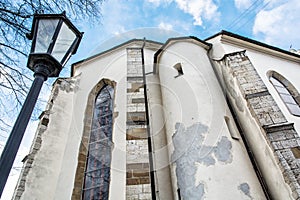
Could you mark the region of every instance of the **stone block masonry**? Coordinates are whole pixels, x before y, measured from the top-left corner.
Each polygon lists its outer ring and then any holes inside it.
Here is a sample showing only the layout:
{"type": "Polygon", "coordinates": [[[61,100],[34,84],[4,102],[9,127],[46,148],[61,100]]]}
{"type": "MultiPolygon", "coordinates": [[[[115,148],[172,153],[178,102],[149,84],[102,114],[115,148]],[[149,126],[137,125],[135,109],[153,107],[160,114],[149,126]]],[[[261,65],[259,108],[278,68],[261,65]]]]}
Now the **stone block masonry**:
{"type": "Polygon", "coordinates": [[[145,106],[144,85],[142,63],[142,56],[140,48],[128,48],[127,51],[127,118],[126,125],[127,123],[126,132],[126,200],[147,199],[151,199],[150,171],[149,164],[148,141],[147,133],[146,114],[145,106]]]}
{"type": "MultiPolygon", "coordinates": [[[[233,83],[235,79],[240,91],[247,103],[251,114],[256,120],[259,125],[264,132],[265,139],[272,150],[275,158],[279,166],[285,181],[289,186],[292,192],[293,199],[300,199],[300,140],[299,135],[294,128],[293,124],[287,122],[285,117],[269,92],[266,86],[257,72],[249,59],[245,54],[245,51],[228,54],[224,57],[222,61],[225,65],[229,70],[230,74],[228,78],[231,81],[227,81],[227,87],[229,87],[230,96],[237,97],[230,87],[233,87],[233,83]]],[[[236,101],[237,105],[238,101],[236,101]]]]}

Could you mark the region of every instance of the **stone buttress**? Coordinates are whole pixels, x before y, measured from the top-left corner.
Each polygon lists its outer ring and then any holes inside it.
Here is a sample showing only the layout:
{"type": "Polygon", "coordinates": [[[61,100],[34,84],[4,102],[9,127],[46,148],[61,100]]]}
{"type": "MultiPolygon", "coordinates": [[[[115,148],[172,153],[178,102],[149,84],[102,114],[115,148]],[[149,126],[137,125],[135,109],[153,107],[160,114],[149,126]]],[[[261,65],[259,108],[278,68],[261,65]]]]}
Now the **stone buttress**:
{"type": "Polygon", "coordinates": [[[291,194],[294,199],[300,199],[300,159],[300,139],[298,134],[294,128],[293,124],[288,122],[271,95],[249,59],[245,54],[245,51],[226,54],[219,63],[221,66],[222,76],[226,89],[226,94],[238,117],[246,138],[250,144],[250,148],[254,152],[254,156],[262,173],[263,178],[266,182],[267,188],[270,193],[272,199],[278,199],[280,194],[276,193],[280,187],[281,190],[284,184],[280,181],[282,177],[288,192],[286,194],[291,194]],[[250,124],[252,124],[251,118],[254,120],[260,132],[253,129],[249,130],[250,124]],[[268,171],[274,170],[275,168],[279,171],[272,177],[268,171]],[[247,111],[250,115],[245,120],[241,120],[247,111]],[[264,145],[260,145],[261,142],[265,142],[264,145]],[[279,178],[275,178],[278,174],[279,178]]]}

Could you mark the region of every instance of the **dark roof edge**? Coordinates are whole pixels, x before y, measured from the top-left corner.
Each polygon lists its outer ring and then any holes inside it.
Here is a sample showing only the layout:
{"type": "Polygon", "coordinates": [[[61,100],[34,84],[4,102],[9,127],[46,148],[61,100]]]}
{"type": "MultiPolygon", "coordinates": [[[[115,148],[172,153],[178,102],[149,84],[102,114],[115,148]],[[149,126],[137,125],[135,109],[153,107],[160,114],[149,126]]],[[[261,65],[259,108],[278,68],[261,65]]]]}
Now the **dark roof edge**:
{"type": "Polygon", "coordinates": [[[142,42],[146,41],[144,42],[154,43],[159,45],[163,45],[164,44],[156,41],[141,39],[132,39],[130,40],[129,40],[125,42],[115,46],[109,49],[102,52],[96,54],[92,56],[88,57],[84,59],[71,64],[71,77],[73,76],[74,70],[75,65],[77,65],[81,63],[85,62],[102,55],[114,50],[115,50],[121,47],[131,43],[134,42],[142,42]]]}
{"type": "Polygon", "coordinates": [[[154,73],[156,73],[156,66],[158,59],[159,56],[162,52],[168,45],[171,41],[182,40],[188,39],[192,39],[203,44],[204,45],[208,47],[206,48],[210,49],[212,46],[213,45],[209,43],[198,38],[194,36],[187,36],[185,37],[179,37],[173,38],[169,38],[165,43],[154,55],[153,74],[154,73]]]}
{"type": "Polygon", "coordinates": [[[246,37],[235,34],[225,30],[222,30],[222,31],[207,38],[203,41],[206,41],[221,35],[225,35],[239,39],[247,42],[252,43],[256,45],[270,49],[278,52],[282,53],[299,58],[300,58],[300,55],[296,54],[286,50],[284,50],[280,48],[263,43],[246,37]]]}

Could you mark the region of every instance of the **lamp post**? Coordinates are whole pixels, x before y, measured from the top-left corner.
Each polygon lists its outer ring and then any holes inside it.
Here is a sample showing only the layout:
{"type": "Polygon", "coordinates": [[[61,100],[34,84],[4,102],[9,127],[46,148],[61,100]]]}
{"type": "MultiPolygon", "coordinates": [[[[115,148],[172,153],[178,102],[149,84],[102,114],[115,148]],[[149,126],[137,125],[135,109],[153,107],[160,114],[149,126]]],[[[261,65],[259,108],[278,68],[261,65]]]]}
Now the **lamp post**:
{"type": "Polygon", "coordinates": [[[73,53],[75,54],[83,34],[68,20],[64,12],[61,14],[38,14],[34,16],[31,33],[27,35],[28,39],[32,40],[32,45],[30,54],[28,60],[27,67],[34,72],[34,80],[14,126],[3,150],[0,160],[0,199],[14,161],[22,139],[42,86],[44,81],[46,81],[48,77],[58,77],[60,72],[73,53]]]}

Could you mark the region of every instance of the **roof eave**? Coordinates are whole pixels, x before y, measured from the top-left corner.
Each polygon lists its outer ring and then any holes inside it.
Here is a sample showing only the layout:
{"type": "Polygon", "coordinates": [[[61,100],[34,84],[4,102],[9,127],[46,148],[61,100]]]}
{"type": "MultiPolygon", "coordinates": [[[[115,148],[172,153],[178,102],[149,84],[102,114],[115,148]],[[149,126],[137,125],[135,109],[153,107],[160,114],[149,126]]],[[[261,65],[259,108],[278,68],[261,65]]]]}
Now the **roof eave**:
{"type": "Polygon", "coordinates": [[[137,42],[144,42],[153,43],[159,45],[163,45],[163,43],[158,42],[150,40],[138,39],[132,39],[125,42],[115,46],[109,49],[94,55],[81,60],[76,62],[72,64],[71,65],[71,78],[74,74],[75,66],[80,65],[80,64],[88,62],[96,58],[106,54],[114,51],[130,44],[130,43],[137,42]]]}
{"type": "Polygon", "coordinates": [[[277,47],[266,44],[249,38],[242,36],[223,30],[222,31],[210,37],[205,39],[204,41],[207,41],[216,37],[221,36],[221,41],[241,46],[243,46],[254,49],[254,47],[256,47],[255,49],[264,52],[266,52],[273,55],[291,60],[298,62],[300,62],[300,55],[294,53],[286,50],[281,49],[277,47]]]}

